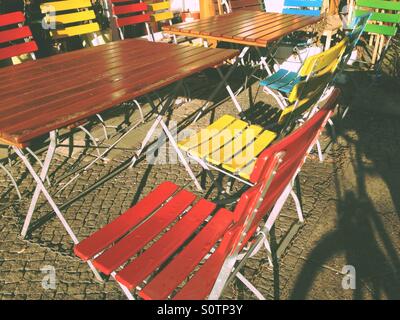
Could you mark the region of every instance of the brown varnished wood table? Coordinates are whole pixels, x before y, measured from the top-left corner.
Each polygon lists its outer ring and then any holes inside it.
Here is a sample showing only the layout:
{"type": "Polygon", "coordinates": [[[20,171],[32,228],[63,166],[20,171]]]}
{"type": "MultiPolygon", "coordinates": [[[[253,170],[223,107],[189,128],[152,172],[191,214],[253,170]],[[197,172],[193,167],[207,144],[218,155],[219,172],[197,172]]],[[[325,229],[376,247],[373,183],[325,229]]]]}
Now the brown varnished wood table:
{"type": "Polygon", "coordinates": [[[196,37],[214,41],[232,43],[253,47],[260,47],[264,48],[269,44],[295,31],[314,24],[321,20],[321,17],[315,17],[299,15],[292,15],[277,13],[269,13],[251,10],[239,10],[232,13],[212,17],[191,22],[182,23],[169,26],[165,26],[162,28],[164,32],[189,37],[196,37]]]}
{"type": "MultiPolygon", "coordinates": [[[[75,51],[0,69],[0,76],[3,80],[0,84],[0,143],[12,146],[36,182],[36,186],[22,231],[22,237],[26,235],[41,192],[54,211],[47,216],[56,214],[74,243],[79,243],[77,238],[61,212],[65,208],[95,189],[99,185],[115,176],[134,162],[128,161],[99,181],[62,205],[58,206],[44,184],[57,144],[57,130],[85,119],[112,108],[123,102],[148,94],[168,85],[175,83],[177,89],[184,78],[213,67],[219,68],[226,60],[234,59],[239,53],[237,50],[215,49],[200,47],[181,46],[133,39],[109,43],[101,46],[75,51]],[[24,150],[32,140],[47,135],[51,136],[49,146],[40,174],[36,172],[24,150]]],[[[139,153],[134,157],[135,161],[149,141],[151,133],[160,124],[175,149],[180,152],[172,136],[163,120],[163,116],[173,102],[170,97],[161,110],[143,142],[139,153]]],[[[178,154],[184,163],[183,154],[178,154]]]]}
{"type": "Polygon", "coordinates": [[[119,41],[96,47],[84,49],[18,65],[0,69],[0,76],[3,80],[0,84],[0,142],[13,146],[24,147],[32,140],[43,135],[90,117],[124,102],[154,91],[208,68],[220,65],[225,61],[238,55],[237,50],[216,50],[151,42],[133,39],[119,41]]]}

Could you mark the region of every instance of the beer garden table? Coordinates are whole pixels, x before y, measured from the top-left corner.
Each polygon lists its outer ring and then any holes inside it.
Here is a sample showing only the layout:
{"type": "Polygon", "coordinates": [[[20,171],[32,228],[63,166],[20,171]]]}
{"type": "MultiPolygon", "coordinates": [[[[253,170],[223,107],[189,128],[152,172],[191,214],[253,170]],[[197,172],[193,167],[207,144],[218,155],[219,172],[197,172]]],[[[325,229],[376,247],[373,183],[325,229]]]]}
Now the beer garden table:
{"type": "MultiPolygon", "coordinates": [[[[22,236],[25,237],[40,194],[42,193],[64,226],[75,244],[78,240],[62,214],[60,208],[51,196],[44,183],[57,146],[57,130],[83,120],[110,109],[121,103],[147,94],[171,84],[181,81],[187,77],[212,67],[219,67],[227,60],[233,59],[240,53],[236,50],[183,46],[132,39],[109,43],[101,46],[75,51],[0,69],[0,75],[4,81],[0,85],[0,143],[11,146],[22,161],[36,182],[36,186],[22,231],[22,236]],[[40,173],[36,172],[23,150],[35,139],[46,135],[50,136],[48,151],[40,173]]],[[[140,155],[156,126],[161,125],[173,145],[173,138],[163,120],[163,116],[170,107],[172,102],[164,104],[135,159],[140,155]]],[[[220,87],[226,83],[227,77],[223,77],[220,87]]],[[[178,148],[176,148],[179,156],[184,160],[178,148]]]]}
{"type": "MultiPolygon", "coordinates": [[[[275,13],[269,13],[258,11],[238,10],[229,14],[219,15],[191,22],[181,23],[163,27],[164,32],[181,36],[201,38],[205,41],[214,41],[240,45],[244,46],[242,53],[246,52],[251,48],[255,48],[258,53],[260,48],[265,48],[268,52],[268,46],[293,32],[314,24],[323,19],[321,17],[275,13]]],[[[269,73],[271,73],[265,61],[265,57],[259,56],[264,59],[262,63],[269,73]]]]}

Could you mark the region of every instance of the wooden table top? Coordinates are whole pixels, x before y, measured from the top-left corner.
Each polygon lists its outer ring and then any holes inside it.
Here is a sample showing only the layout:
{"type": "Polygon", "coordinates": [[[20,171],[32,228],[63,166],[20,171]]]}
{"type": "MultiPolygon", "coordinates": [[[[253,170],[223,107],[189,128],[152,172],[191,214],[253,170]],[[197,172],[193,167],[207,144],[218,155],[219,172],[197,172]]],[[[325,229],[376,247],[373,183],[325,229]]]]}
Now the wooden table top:
{"type": "Polygon", "coordinates": [[[215,49],[148,42],[143,40],[129,39],[96,47],[84,49],[0,69],[0,78],[4,80],[0,84],[0,143],[22,147],[26,146],[31,140],[58,129],[88,118],[128,100],[134,99],[208,68],[220,65],[225,61],[238,55],[238,50],[215,49]]]}
{"type": "Polygon", "coordinates": [[[229,14],[215,16],[191,22],[182,23],[163,27],[163,31],[179,35],[191,37],[197,37],[231,43],[236,43],[248,46],[253,46],[264,47],[271,42],[302,28],[314,24],[322,19],[321,17],[306,16],[300,15],[292,15],[277,13],[269,13],[257,11],[240,10],[229,14]]]}

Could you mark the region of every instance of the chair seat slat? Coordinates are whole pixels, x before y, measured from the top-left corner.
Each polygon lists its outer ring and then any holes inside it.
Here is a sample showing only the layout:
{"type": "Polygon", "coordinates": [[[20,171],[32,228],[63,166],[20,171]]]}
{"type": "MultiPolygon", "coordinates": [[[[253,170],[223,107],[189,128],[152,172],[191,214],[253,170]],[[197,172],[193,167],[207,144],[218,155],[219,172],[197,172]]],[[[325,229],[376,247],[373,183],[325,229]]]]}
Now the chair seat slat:
{"type": "Polygon", "coordinates": [[[233,217],[232,212],[225,209],[220,209],[210,221],[182,251],[159,273],[152,279],[150,283],[145,286],[139,293],[142,298],[147,299],[159,300],[166,299],[172,292],[178,286],[185,280],[211,249],[223,236],[233,221],[233,217]]]}
{"type": "Polygon", "coordinates": [[[158,235],[182,213],[196,199],[195,195],[185,190],[182,190],[177,194],[162,207],[158,210],[146,221],[129,234],[125,236],[93,261],[94,266],[104,273],[108,275],[119,267],[146,245],[150,241],[158,235]]]}
{"type": "Polygon", "coordinates": [[[74,249],[76,255],[85,261],[92,258],[95,255],[99,253],[115,241],[121,237],[132,228],[139,223],[155,210],[173,194],[178,188],[178,186],[170,182],[165,182],[151,192],[138,203],[112,222],[78,244],[74,249]]]}
{"type": "Polygon", "coordinates": [[[215,209],[217,205],[204,199],[200,199],[189,211],[186,215],[154,244],[142,254],[125,267],[117,274],[116,279],[131,290],[135,288],[139,284],[171,256],[196,230],[215,209]]]}

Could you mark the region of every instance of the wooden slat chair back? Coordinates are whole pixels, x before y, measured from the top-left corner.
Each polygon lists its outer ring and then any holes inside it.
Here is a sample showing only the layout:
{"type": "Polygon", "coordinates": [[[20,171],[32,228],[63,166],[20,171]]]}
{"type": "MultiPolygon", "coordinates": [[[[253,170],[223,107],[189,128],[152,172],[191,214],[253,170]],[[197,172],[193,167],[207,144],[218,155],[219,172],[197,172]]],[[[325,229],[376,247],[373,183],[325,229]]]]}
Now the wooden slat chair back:
{"type": "Polygon", "coordinates": [[[150,12],[150,17],[152,22],[171,21],[174,17],[173,13],[171,9],[170,1],[152,1],[148,3],[148,9],[150,12]]]}
{"type": "Polygon", "coordinates": [[[336,90],[323,108],[301,127],[288,136],[265,150],[258,158],[250,179],[255,185],[242,194],[233,212],[233,223],[222,240],[219,248],[220,262],[224,256],[224,262],[219,269],[206,266],[207,262],[211,265],[212,261],[206,262],[202,270],[193,276],[176,297],[180,299],[191,299],[195,298],[193,294],[198,290],[204,292],[208,291],[212,288],[208,298],[213,299],[219,298],[228,281],[240,270],[235,268],[239,255],[244,247],[248,245],[250,240],[253,244],[247,252],[247,256],[250,256],[252,250],[256,250],[258,237],[266,241],[264,232],[268,232],[278,217],[280,209],[272,214],[271,210],[278,206],[282,207],[287,198],[286,190],[295,178],[309,153],[324,128],[334,109],[334,103],[340,91],[336,90]],[[256,235],[259,226],[262,232],[256,235]]]}
{"type": "Polygon", "coordinates": [[[252,236],[262,220],[272,208],[284,190],[296,176],[305,161],[308,154],[314,146],[332,113],[334,109],[336,99],[339,94],[338,88],[329,99],[325,106],[306,122],[292,133],[264,150],[257,159],[252,173],[250,177],[250,181],[255,184],[242,195],[234,211],[234,220],[241,228],[240,233],[242,237],[236,244],[236,248],[242,246],[238,243],[244,244],[252,236]],[[277,158],[281,159],[278,168],[276,163],[277,158]],[[275,171],[272,181],[269,181],[272,175],[271,171],[275,171]],[[264,189],[268,189],[267,193],[264,189]]]}
{"type": "MultiPolygon", "coordinates": [[[[365,32],[371,33],[370,41],[370,45],[374,45],[371,62],[374,66],[378,60],[380,62],[382,61],[389,44],[392,37],[396,35],[398,30],[398,25],[400,22],[400,1],[378,0],[356,0],[353,16],[358,17],[367,13],[372,13],[369,22],[365,28],[365,32]]],[[[380,63],[377,64],[377,71],[379,71],[380,63]]]]}
{"type": "Polygon", "coordinates": [[[263,9],[262,0],[214,0],[214,7],[215,7],[218,14],[228,13],[233,12],[239,10],[247,10],[262,11],[263,9]]]}
{"type": "MultiPolygon", "coordinates": [[[[150,14],[150,18],[152,23],[153,23],[150,28],[153,40],[155,40],[155,37],[153,28],[154,24],[165,23],[166,21],[169,25],[173,25],[172,21],[174,17],[174,14],[171,10],[171,6],[170,1],[150,0],[152,1],[147,1],[148,5],[148,10],[150,14]]],[[[172,37],[175,44],[177,43],[177,39],[176,35],[173,35],[172,37]]],[[[166,36],[161,32],[163,38],[166,36]]]]}
{"type": "Polygon", "coordinates": [[[151,18],[148,12],[148,4],[142,1],[132,0],[111,0],[113,17],[116,21],[116,24],[120,31],[120,35],[123,40],[124,38],[123,28],[127,26],[132,26],[136,25],[145,24],[146,30],[149,37],[151,35],[151,31],[148,23],[150,22],[151,18]]]}
{"type": "Polygon", "coordinates": [[[400,21],[400,1],[378,0],[357,0],[355,9],[354,16],[357,17],[361,16],[367,13],[372,13],[369,22],[365,28],[365,32],[373,33],[388,36],[392,36],[396,35],[400,21]]]}
{"type": "MultiPolygon", "coordinates": [[[[335,91],[327,103],[327,104],[302,126],[286,137],[265,150],[258,158],[250,179],[255,185],[245,192],[240,198],[234,212],[234,227],[232,227],[232,249],[227,257],[218,277],[220,281],[232,277],[231,272],[227,276],[225,272],[226,266],[232,266],[243,248],[252,240],[253,244],[247,253],[248,257],[261,241],[268,242],[267,237],[283,206],[289,194],[286,190],[290,190],[293,182],[305,161],[307,156],[315,144],[334,110],[334,103],[340,91],[335,91]],[[261,230],[254,238],[257,229],[261,230]]],[[[216,282],[210,297],[215,298],[221,294],[225,286],[216,282]]],[[[269,243],[266,250],[270,250],[269,243]]]]}
{"type": "Polygon", "coordinates": [[[307,58],[298,73],[298,80],[291,90],[288,96],[288,101],[289,105],[282,111],[279,119],[279,123],[283,124],[289,117],[294,118],[303,113],[316,103],[320,98],[329,84],[332,80],[337,69],[342,60],[343,55],[346,49],[349,39],[346,37],[337,44],[326,51],[321,52],[321,53],[307,58]],[[296,114],[292,113],[296,110],[296,114]]]}
{"type": "Polygon", "coordinates": [[[282,13],[289,14],[305,15],[314,16],[319,16],[321,13],[321,9],[323,5],[323,0],[285,0],[283,9],[282,13]]]}
{"type": "Polygon", "coordinates": [[[11,12],[13,13],[0,14],[0,60],[4,60],[25,54],[31,54],[32,58],[35,59],[34,52],[38,50],[38,47],[36,43],[32,38],[32,34],[29,26],[24,26],[25,18],[24,14],[21,12],[11,12]]]}
{"type": "Polygon", "coordinates": [[[293,128],[293,124],[297,124],[296,121],[312,114],[317,107],[332,79],[348,40],[344,40],[329,50],[308,59],[305,64],[300,77],[296,72],[294,76],[298,79],[290,88],[288,105],[280,112],[278,123],[269,123],[268,130],[259,125],[242,120],[229,115],[224,115],[205,128],[188,137],[178,141],[178,146],[191,158],[198,162],[208,170],[214,169],[238,179],[247,184],[257,158],[261,153],[265,149],[278,137],[285,135],[289,129],[293,128]]]}
{"type": "Polygon", "coordinates": [[[130,209],[116,219],[75,246],[74,250],[76,255],[85,261],[93,261],[93,265],[105,275],[109,275],[117,281],[128,298],[140,297],[144,299],[214,299],[219,297],[238,259],[238,253],[252,239],[262,219],[267,216],[277,200],[285,201],[287,197],[283,192],[295,177],[310,150],[332,112],[335,96],[328,104],[304,125],[262,154],[258,160],[250,179],[256,184],[243,194],[233,212],[219,207],[214,203],[204,199],[197,199],[193,193],[181,189],[170,181],[162,183],[130,209]]]}
{"type": "Polygon", "coordinates": [[[92,7],[92,4],[90,0],[66,0],[64,1],[55,1],[45,2],[40,5],[41,12],[45,15],[44,21],[50,26],[50,35],[55,39],[59,39],[90,34],[100,31],[100,26],[96,21],[96,15],[92,7]]]}

